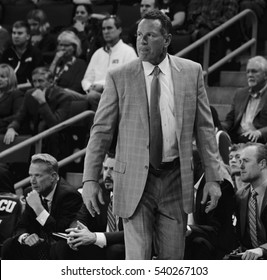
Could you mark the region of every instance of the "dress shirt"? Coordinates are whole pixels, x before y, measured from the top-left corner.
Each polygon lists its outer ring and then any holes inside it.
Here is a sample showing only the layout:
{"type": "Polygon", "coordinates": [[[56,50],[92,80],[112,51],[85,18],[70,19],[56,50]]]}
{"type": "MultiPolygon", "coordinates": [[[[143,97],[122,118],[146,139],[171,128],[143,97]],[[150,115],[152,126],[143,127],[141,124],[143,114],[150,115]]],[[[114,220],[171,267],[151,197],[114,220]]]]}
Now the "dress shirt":
{"type": "MultiPolygon", "coordinates": [[[[107,242],[105,234],[102,232],[95,232],[96,236],[96,242],[94,244],[102,248],[106,246],[107,244],[107,242]]],[[[115,216],[116,220],[116,227],[118,230],[119,217],[117,216],[115,216]]],[[[106,232],[110,232],[109,226],[107,222],[106,232]]],[[[110,195],[111,198],[113,196],[113,192],[111,192],[110,195]]]]}
{"type": "Polygon", "coordinates": [[[47,200],[47,201],[49,212],[45,209],[36,217],[36,219],[43,227],[50,214],[49,213],[51,209],[52,200],[56,189],[56,185],[55,188],[45,197],[42,198],[47,200]]]}
{"type": "Polygon", "coordinates": [[[90,61],[82,82],[82,86],[84,91],[88,90],[92,84],[100,84],[104,86],[106,77],[108,71],[124,64],[133,60],[137,58],[137,56],[133,48],[126,44],[120,39],[119,42],[108,50],[104,49],[103,47],[97,50],[93,55],[90,61]]]}
{"type": "MultiPolygon", "coordinates": [[[[159,80],[161,89],[160,102],[160,108],[162,128],[163,140],[163,145],[162,162],[170,162],[179,156],[178,145],[175,129],[175,125],[174,106],[174,89],[173,85],[171,69],[169,59],[167,55],[165,58],[158,66],[160,69],[159,80]]],[[[142,62],[144,70],[148,102],[150,106],[150,96],[151,84],[153,77],[153,71],[155,66],[148,62],[142,62]]]]}
{"type": "Polygon", "coordinates": [[[254,119],[256,115],[257,110],[262,98],[263,93],[265,90],[267,86],[267,83],[259,92],[255,93],[253,93],[251,92],[250,98],[245,111],[242,117],[240,125],[240,134],[247,132],[251,130],[256,130],[256,129],[253,124],[254,119]]]}
{"type": "MultiPolygon", "coordinates": [[[[50,214],[48,213],[46,209],[44,209],[36,218],[37,222],[38,221],[43,227],[50,214]]],[[[49,211],[50,211],[53,197],[54,195],[55,189],[56,191],[56,185],[55,187],[46,197],[43,197],[43,199],[45,198],[47,201],[49,211]]],[[[21,243],[25,235],[26,236],[30,234],[26,233],[22,233],[18,238],[18,242],[21,243]]]]}

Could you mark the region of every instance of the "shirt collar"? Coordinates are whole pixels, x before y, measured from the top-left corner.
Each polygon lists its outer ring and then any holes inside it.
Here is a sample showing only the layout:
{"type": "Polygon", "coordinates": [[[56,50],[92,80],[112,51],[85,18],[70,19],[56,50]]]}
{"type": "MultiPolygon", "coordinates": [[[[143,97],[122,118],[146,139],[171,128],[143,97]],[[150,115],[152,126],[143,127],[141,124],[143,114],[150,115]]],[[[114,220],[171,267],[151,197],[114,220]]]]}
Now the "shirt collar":
{"type": "MultiPolygon", "coordinates": [[[[266,180],[259,186],[258,186],[255,188],[254,189],[258,195],[259,197],[263,197],[265,193],[267,186],[267,180],[266,180]]],[[[252,186],[249,187],[252,188],[252,186]]]]}
{"type": "MultiPolygon", "coordinates": [[[[146,61],[142,61],[142,63],[144,70],[145,76],[147,76],[151,75],[156,65],[151,64],[151,63],[146,61]]],[[[169,63],[169,59],[168,55],[167,55],[162,62],[158,65],[157,65],[160,69],[163,74],[166,75],[168,71],[169,66],[170,67],[169,63]]]]}
{"type": "Polygon", "coordinates": [[[51,202],[53,198],[57,185],[56,183],[56,185],[50,193],[45,197],[44,197],[47,201],[51,202]]]}
{"type": "Polygon", "coordinates": [[[250,95],[252,98],[257,98],[262,96],[264,91],[267,89],[267,82],[265,85],[260,91],[256,92],[253,93],[251,89],[249,89],[250,95]]]}
{"type": "Polygon", "coordinates": [[[120,39],[113,47],[109,47],[105,46],[104,49],[107,53],[109,53],[113,52],[119,48],[120,48],[120,47],[123,43],[122,39],[120,39]]]}

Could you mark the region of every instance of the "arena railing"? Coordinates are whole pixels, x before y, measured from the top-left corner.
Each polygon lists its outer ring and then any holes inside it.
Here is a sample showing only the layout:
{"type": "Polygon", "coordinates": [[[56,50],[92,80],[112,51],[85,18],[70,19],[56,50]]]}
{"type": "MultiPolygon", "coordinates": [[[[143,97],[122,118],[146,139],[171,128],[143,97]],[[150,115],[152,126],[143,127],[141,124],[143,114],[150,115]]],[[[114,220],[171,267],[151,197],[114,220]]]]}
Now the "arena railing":
{"type": "MultiPolygon", "coordinates": [[[[12,153],[14,153],[20,149],[21,149],[29,145],[35,144],[35,153],[40,153],[42,149],[42,139],[43,139],[68,127],[81,120],[86,118],[91,117],[93,118],[95,113],[94,111],[87,110],[62,122],[61,123],[46,130],[12,147],[5,150],[0,153],[0,161],[12,153]]],[[[60,161],[59,162],[59,167],[60,167],[64,166],[78,158],[83,156],[85,153],[85,149],[83,149],[71,155],[60,161]]],[[[14,188],[17,193],[17,190],[22,188],[28,184],[29,182],[29,177],[15,183],[14,188]]]]}
{"type": "Polygon", "coordinates": [[[203,53],[203,62],[202,66],[205,79],[206,84],[208,75],[221,66],[236,56],[240,54],[244,51],[250,48],[250,52],[251,56],[255,56],[257,49],[257,40],[258,20],[256,15],[253,11],[249,9],[245,9],[245,10],[241,12],[229,20],[190,45],[177,53],[176,56],[183,57],[191,51],[200,46],[204,44],[203,53]],[[215,63],[209,66],[210,43],[212,38],[216,36],[227,28],[238,22],[248,16],[251,18],[252,27],[251,36],[248,41],[243,44],[239,47],[229,53],[221,59],[215,63]]]}

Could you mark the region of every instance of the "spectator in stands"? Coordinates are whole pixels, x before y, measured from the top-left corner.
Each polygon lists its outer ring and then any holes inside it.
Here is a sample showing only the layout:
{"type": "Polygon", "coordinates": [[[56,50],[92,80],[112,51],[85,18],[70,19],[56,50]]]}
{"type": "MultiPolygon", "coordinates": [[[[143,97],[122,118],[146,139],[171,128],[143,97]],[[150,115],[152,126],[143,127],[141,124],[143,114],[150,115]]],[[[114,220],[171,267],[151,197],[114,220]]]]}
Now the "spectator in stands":
{"type": "Polygon", "coordinates": [[[23,21],[16,21],[12,27],[12,46],[8,48],[3,52],[2,59],[2,63],[6,63],[13,67],[17,77],[18,84],[26,84],[30,86],[32,71],[37,67],[43,65],[43,60],[42,53],[35,47],[30,44],[30,29],[27,23],[23,21]]]}
{"type": "Polygon", "coordinates": [[[75,6],[74,10],[73,25],[70,30],[76,31],[75,32],[81,41],[82,51],[80,58],[82,58],[89,62],[93,54],[96,50],[102,46],[102,41],[103,41],[101,33],[101,24],[100,19],[106,16],[98,14],[100,15],[93,14],[93,7],[90,0],[74,0],[75,6]]]}
{"type": "Polygon", "coordinates": [[[82,94],[84,93],[81,86],[81,82],[83,78],[84,74],[86,70],[86,65],[85,61],[79,58],[81,51],[81,44],[80,40],[74,32],[67,30],[60,33],[57,39],[58,42],[57,51],[53,60],[50,66],[50,70],[54,77],[54,83],[59,86],[65,88],[75,91],[82,94]]]}
{"type": "MultiPolygon", "coordinates": [[[[3,141],[8,144],[13,142],[16,135],[21,134],[37,134],[65,120],[69,117],[70,109],[70,97],[66,93],[64,89],[53,85],[53,77],[50,71],[44,67],[40,67],[33,70],[32,77],[34,88],[26,92],[24,101],[14,120],[9,125],[3,141]]],[[[44,151],[49,152],[55,156],[60,157],[59,153],[62,152],[64,141],[61,141],[59,146],[60,138],[54,135],[44,139],[43,147],[44,151]]],[[[60,137],[64,137],[62,133],[60,133],[60,137]]]]}
{"type": "Polygon", "coordinates": [[[105,42],[105,46],[97,50],[93,55],[82,81],[82,85],[83,89],[87,94],[93,110],[96,110],[102,93],[104,89],[106,75],[108,71],[124,64],[131,61],[137,57],[137,56],[133,48],[124,43],[120,38],[120,35],[122,31],[121,24],[121,20],[116,16],[111,15],[104,18],[102,25],[102,29],[103,37],[105,42]]]}
{"type": "Polygon", "coordinates": [[[56,46],[57,46],[55,37],[50,32],[50,24],[44,11],[40,9],[35,9],[28,12],[27,17],[27,21],[30,27],[31,33],[31,43],[32,45],[37,47],[42,53],[44,58],[44,62],[48,65],[52,62],[56,48],[56,46]]]}
{"type": "Polygon", "coordinates": [[[267,60],[261,56],[256,56],[249,59],[246,67],[248,87],[246,87],[237,91],[234,97],[230,112],[227,115],[225,120],[222,124],[224,128],[229,134],[234,144],[235,143],[244,143],[249,141],[266,143],[267,137],[267,117],[266,113],[267,107],[267,60]]]}
{"type": "Polygon", "coordinates": [[[186,17],[187,0],[159,0],[159,9],[169,17],[170,19],[174,30],[179,29],[182,27],[185,21],[186,17]]]}
{"type": "MultiPolygon", "coordinates": [[[[7,29],[6,29],[0,25],[0,62],[2,59],[2,55],[4,51],[9,45],[11,41],[11,38],[9,33],[7,29]]],[[[1,17],[0,15],[0,19],[1,21],[1,17]]],[[[1,5],[0,8],[1,10],[1,5]]]]}
{"type": "Polygon", "coordinates": [[[8,126],[14,118],[16,114],[21,106],[23,99],[24,95],[17,87],[17,80],[16,76],[12,67],[7,64],[0,64],[0,135],[6,132],[8,126]]]}
{"type": "Polygon", "coordinates": [[[158,0],[141,0],[140,7],[140,19],[137,20],[129,29],[127,36],[127,43],[130,44],[136,51],[136,47],[137,29],[138,25],[141,20],[141,19],[145,13],[153,9],[158,9],[158,0]]]}
{"type": "Polygon", "coordinates": [[[109,223],[109,215],[113,215],[108,205],[111,203],[113,187],[113,171],[115,163],[114,155],[109,154],[103,164],[103,181],[104,185],[102,188],[105,195],[106,204],[101,206],[101,214],[93,218],[90,214],[85,205],[83,204],[74,221],[66,231],[69,237],[68,242],[64,240],[58,242],[53,246],[52,253],[52,258],[59,259],[125,259],[125,254],[124,239],[121,219],[115,219],[115,228],[109,223]]]}
{"type": "Polygon", "coordinates": [[[250,259],[257,259],[262,258],[267,259],[267,207],[266,203],[267,189],[267,146],[260,143],[248,143],[242,150],[240,155],[241,163],[241,178],[244,183],[247,183],[246,187],[239,190],[236,195],[236,201],[237,207],[236,211],[237,223],[237,231],[239,238],[240,246],[235,252],[243,252],[241,258],[245,260],[250,259]]]}
{"type": "Polygon", "coordinates": [[[234,144],[230,147],[229,152],[229,165],[233,183],[234,183],[234,187],[235,191],[237,191],[243,187],[244,187],[244,185],[241,179],[240,159],[240,154],[244,144],[240,143],[241,144],[234,144]]]}
{"type": "Polygon", "coordinates": [[[55,158],[48,154],[35,154],[32,157],[29,169],[31,188],[26,197],[26,207],[17,226],[13,237],[6,240],[2,249],[2,259],[49,259],[49,249],[54,240],[52,232],[64,232],[74,218],[82,203],[81,197],[78,191],[64,180],[59,178],[58,171],[58,163],[55,158]]]}

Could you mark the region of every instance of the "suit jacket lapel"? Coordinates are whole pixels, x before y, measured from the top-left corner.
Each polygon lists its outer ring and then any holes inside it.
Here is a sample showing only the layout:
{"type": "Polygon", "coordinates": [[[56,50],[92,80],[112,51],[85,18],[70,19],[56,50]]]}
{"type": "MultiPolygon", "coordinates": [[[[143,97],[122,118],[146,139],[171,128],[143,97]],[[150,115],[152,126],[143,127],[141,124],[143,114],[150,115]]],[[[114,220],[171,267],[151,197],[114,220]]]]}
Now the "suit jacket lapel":
{"type": "Polygon", "coordinates": [[[240,208],[241,212],[240,215],[240,219],[241,235],[243,236],[245,233],[245,229],[247,214],[248,199],[250,190],[250,189],[249,185],[244,191],[241,198],[240,205],[241,203],[240,208]]]}
{"type": "Polygon", "coordinates": [[[262,110],[265,105],[267,101],[267,90],[265,90],[262,95],[261,100],[257,109],[256,112],[255,116],[257,116],[258,113],[262,110]]]}
{"type": "Polygon", "coordinates": [[[238,104],[240,105],[238,111],[239,112],[236,119],[236,124],[239,123],[244,113],[248,103],[250,96],[249,92],[247,89],[246,96],[245,95],[242,103],[242,101],[238,104]]]}
{"type": "Polygon", "coordinates": [[[177,132],[176,130],[178,142],[179,141],[181,133],[183,122],[183,112],[185,93],[186,91],[184,90],[185,84],[183,79],[183,75],[182,68],[178,66],[172,58],[173,57],[169,56],[170,60],[171,70],[174,89],[174,105],[175,103],[174,110],[174,114],[176,121],[177,132]]]}
{"type": "Polygon", "coordinates": [[[136,89],[137,103],[141,104],[140,105],[139,108],[141,116],[141,120],[142,120],[144,126],[144,130],[149,134],[149,113],[147,95],[146,88],[146,84],[143,67],[142,66],[141,60],[138,61],[138,65],[134,70],[134,72],[132,76],[132,79],[136,79],[136,81],[138,81],[136,89]]]}

